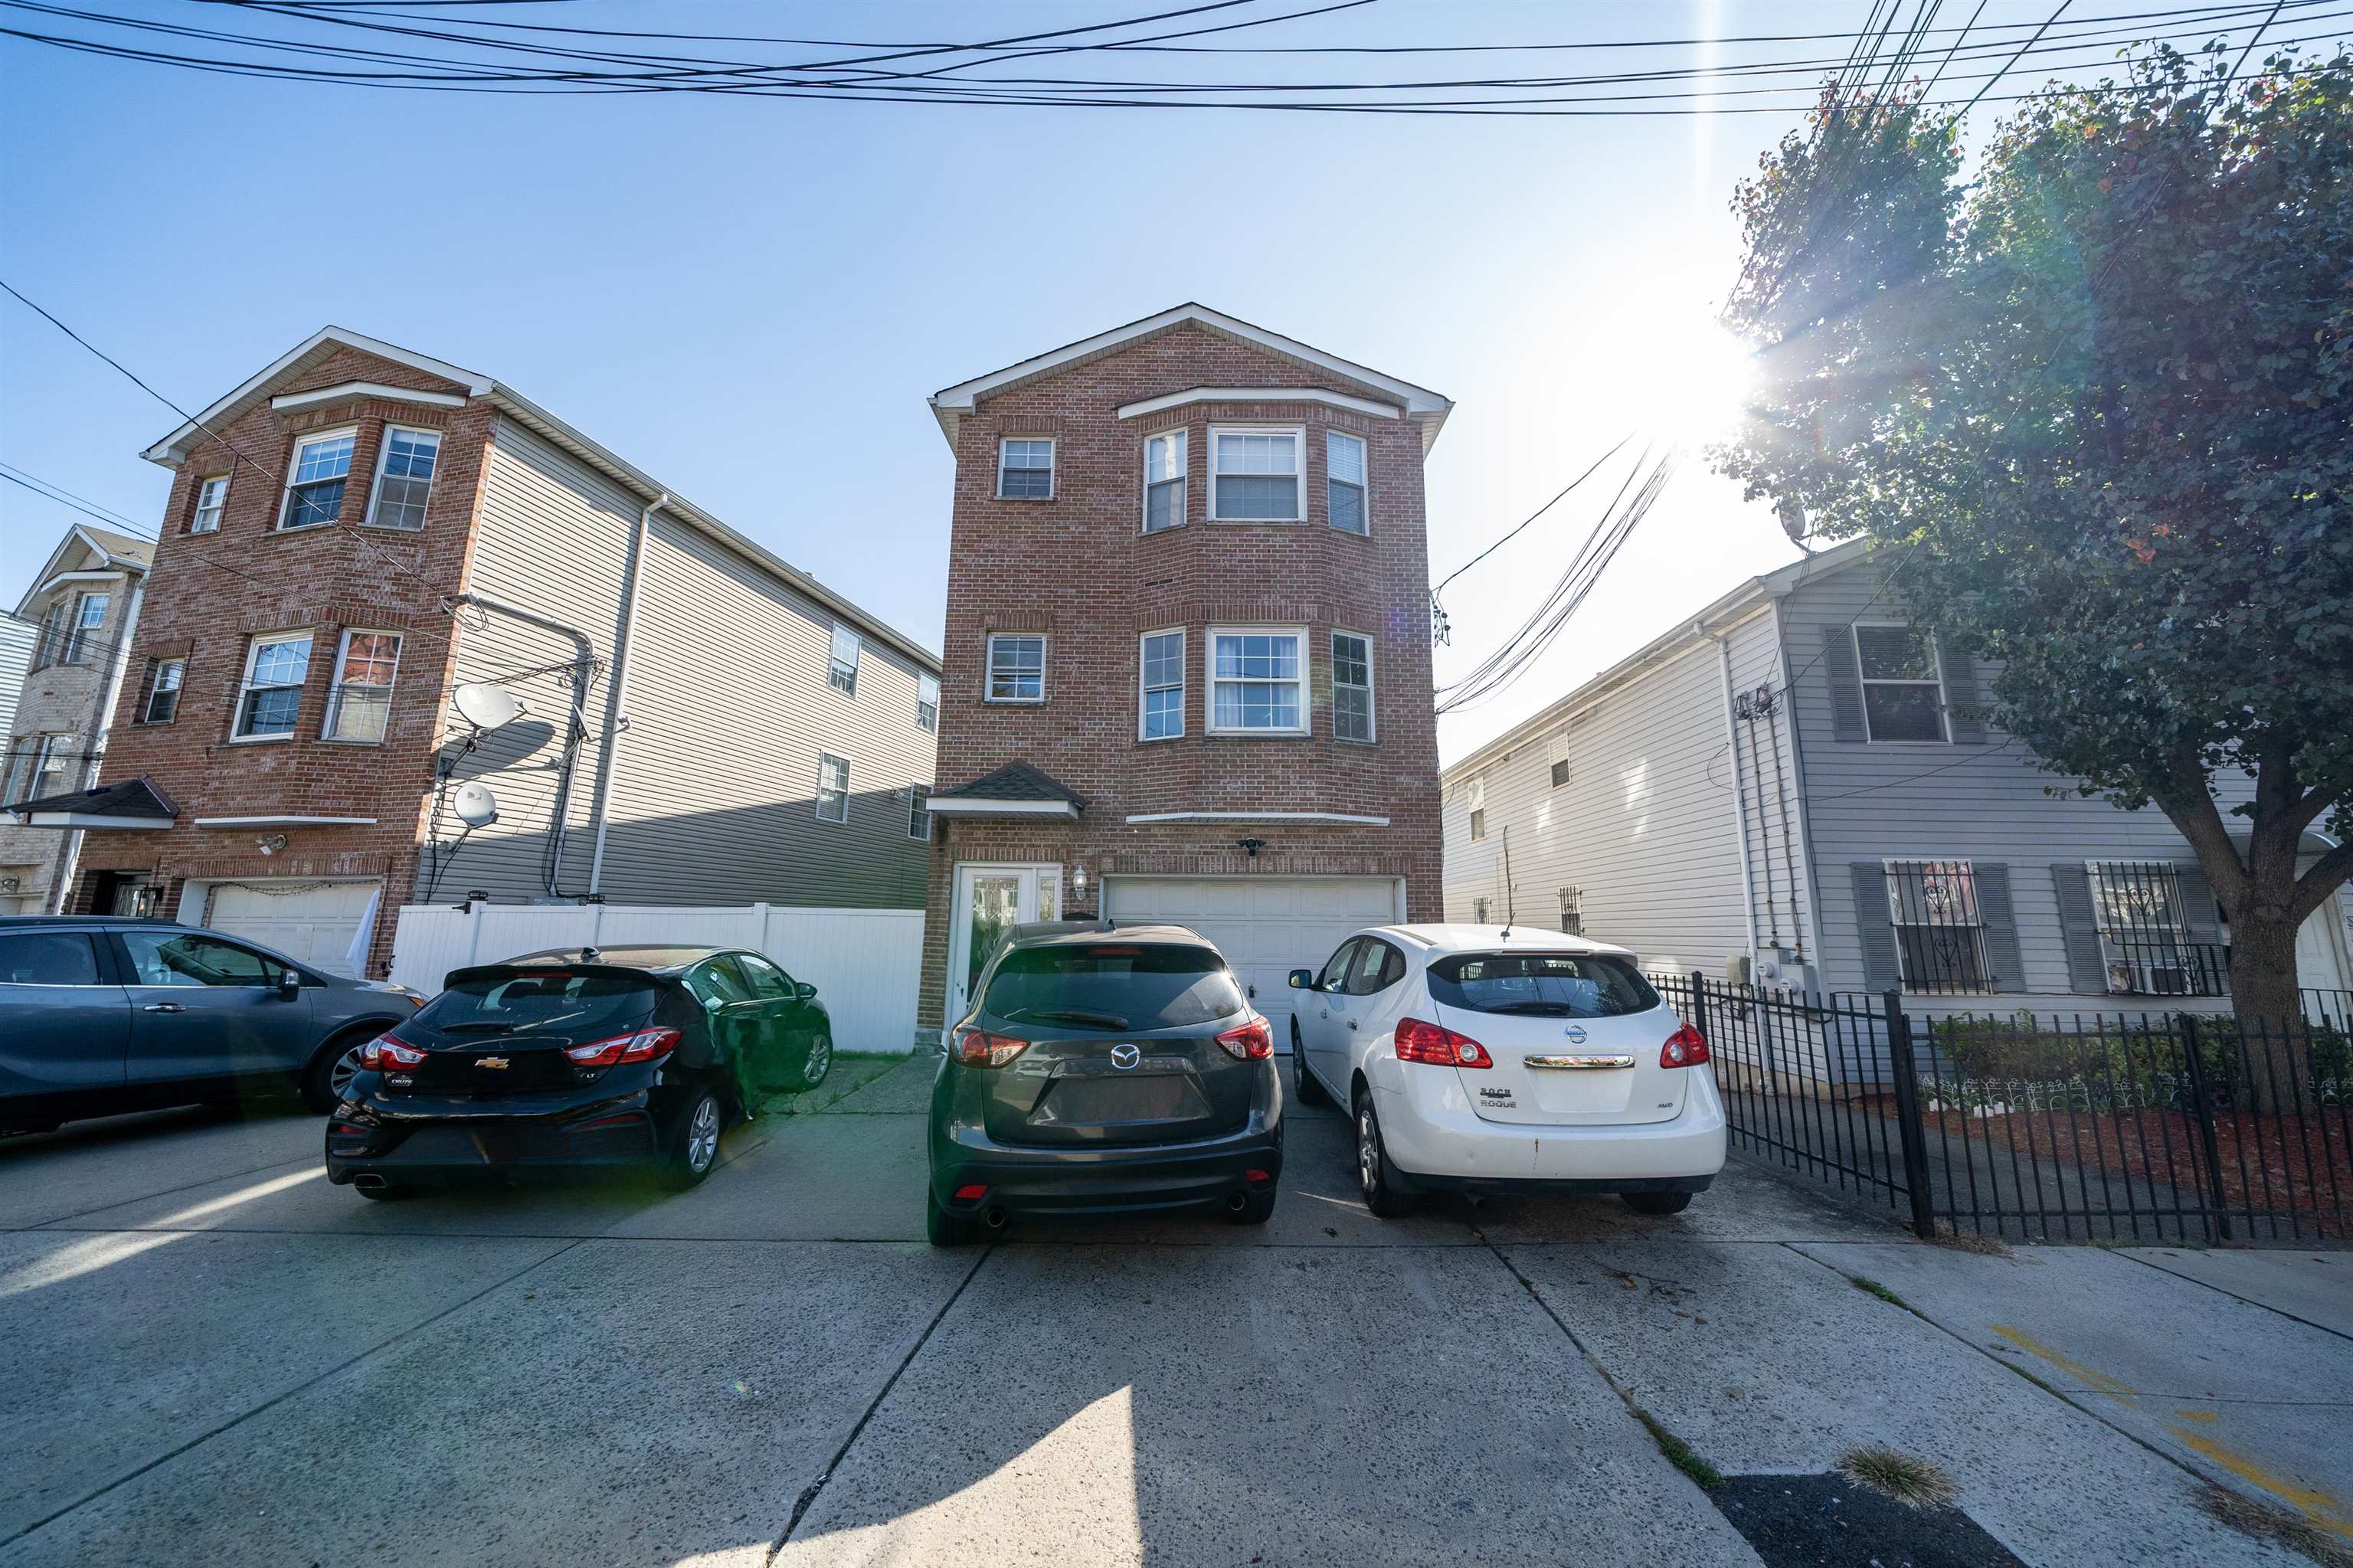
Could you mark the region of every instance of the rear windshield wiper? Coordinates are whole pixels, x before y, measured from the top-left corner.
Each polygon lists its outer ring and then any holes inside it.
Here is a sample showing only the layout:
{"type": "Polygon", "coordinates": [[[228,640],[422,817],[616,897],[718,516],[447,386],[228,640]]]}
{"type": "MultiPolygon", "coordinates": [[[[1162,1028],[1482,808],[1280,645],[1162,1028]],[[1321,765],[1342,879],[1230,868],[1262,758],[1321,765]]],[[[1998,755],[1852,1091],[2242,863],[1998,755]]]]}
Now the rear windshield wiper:
{"type": "Polygon", "coordinates": [[[1001,1015],[1009,1020],[1025,1015],[1035,1021],[1054,1020],[1115,1029],[1124,1029],[1128,1026],[1126,1018],[1088,1011],[1050,1009],[1038,1010],[1018,1009],[1014,1012],[1001,1015]]]}
{"type": "Polygon", "coordinates": [[[483,1021],[429,1025],[446,1033],[514,1033],[522,1026],[506,1022],[483,1021]]]}

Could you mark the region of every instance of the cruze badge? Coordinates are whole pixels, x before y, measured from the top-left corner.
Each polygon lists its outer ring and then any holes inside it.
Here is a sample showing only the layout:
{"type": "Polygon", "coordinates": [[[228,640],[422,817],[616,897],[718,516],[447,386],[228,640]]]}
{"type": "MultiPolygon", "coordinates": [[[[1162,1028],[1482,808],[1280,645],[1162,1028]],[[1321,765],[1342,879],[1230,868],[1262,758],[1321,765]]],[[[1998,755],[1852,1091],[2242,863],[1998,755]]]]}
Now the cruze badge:
{"type": "Polygon", "coordinates": [[[510,1066],[510,1060],[502,1056],[485,1056],[476,1059],[475,1065],[480,1069],[505,1070],[510,1066]]]}
{"type": "Polygon", "coordinates": [[[1572,1022],[1565,1027],[1563,1033],[1565,1038],[1573,1044],[1582,1044],[1588,1037],[1588,1032],[1579,1024],[1572,1022]]]}
{"type": "Polygon", "coordinates": [[[1133,1069],[1140,1062],[1140,1051],[1138,1045],[1124,1043],[1114,1046],[1111,1053],[1111,1060],[1114,1068],[1122,1070],[1133,1069]]]}

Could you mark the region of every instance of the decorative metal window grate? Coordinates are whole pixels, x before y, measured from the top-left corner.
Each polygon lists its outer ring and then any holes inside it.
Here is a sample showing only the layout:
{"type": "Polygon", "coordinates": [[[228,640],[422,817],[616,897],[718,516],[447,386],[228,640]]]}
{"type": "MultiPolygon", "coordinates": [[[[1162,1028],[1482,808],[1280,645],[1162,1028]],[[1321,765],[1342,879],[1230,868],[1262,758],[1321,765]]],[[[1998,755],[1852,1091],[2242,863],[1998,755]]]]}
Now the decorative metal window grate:
{"type": "Polygon", "coordinates": [[[1584,935],[1581,909],[1581,889],[1572,886],[1564,886],[1559,890],[1560,905],[1560,919],[1559,929],[1566,934],[1578,936],[1584,935]]]}
{"type": "Polygon", "coordinates": [[[1905,990],[1926,993],[1983,992],[1992,990],[1983,923],[1971,862],[1960,861],[1889,861],[1885,870],[1890,915],[1905,990]]]}
{"type": "Polygon", "coordinates": [[[2221,945],[2190,941],[2186,899],[2177,867],[2163,863],[2090,862],[2086,867],[2109,992],[2116,994],[2217,996],[2227,993],[2227,963],[2221,945]]]}

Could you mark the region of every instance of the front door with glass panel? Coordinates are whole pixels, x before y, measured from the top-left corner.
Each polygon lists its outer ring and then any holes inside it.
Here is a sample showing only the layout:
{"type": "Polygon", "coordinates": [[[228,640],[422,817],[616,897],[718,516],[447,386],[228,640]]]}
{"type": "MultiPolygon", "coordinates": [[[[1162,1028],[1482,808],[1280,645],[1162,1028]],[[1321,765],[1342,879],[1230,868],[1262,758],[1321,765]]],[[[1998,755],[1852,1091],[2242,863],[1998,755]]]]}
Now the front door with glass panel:
{"type": "Polygon", "coordinates": [[[952,1025],[970,1010],[973,985],[1005,932],[1015,925],[1059,917],[1060,867],[970,864],[957,866],[952,915],[946,1022],[952,1025]]]}

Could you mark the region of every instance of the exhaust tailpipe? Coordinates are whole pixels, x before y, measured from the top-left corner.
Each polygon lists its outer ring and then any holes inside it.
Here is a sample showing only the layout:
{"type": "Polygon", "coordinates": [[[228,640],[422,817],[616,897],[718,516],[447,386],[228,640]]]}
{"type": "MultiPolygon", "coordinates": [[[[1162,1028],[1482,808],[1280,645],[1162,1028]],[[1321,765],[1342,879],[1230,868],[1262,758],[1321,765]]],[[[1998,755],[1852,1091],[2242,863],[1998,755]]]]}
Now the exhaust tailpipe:
{"type": "Polygon", "coordinates": [[[1008,1216],[1002,1207],[990,1207],[985,1213],[985,1220],[989,1228],[993,1230],[1002,1229],[1006,1224],[1008,1216]]]}
{"type": "Polygon", "coordinates": [[[1248,1200],[1246,1192],[1236,1192],[1227,1199],[1225,1205],[1226,1210],[1230,1213],[1240,1213],[1245,1207],[1248,1200]]]}
{"type": "Polygon", "coordinates": [[[363,1173],[354,1177],[353,1185],[364,1191],[381,1191],[386,1186],[385,1178],[380,1174],[371,1173],[363,1173]]]}

